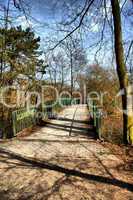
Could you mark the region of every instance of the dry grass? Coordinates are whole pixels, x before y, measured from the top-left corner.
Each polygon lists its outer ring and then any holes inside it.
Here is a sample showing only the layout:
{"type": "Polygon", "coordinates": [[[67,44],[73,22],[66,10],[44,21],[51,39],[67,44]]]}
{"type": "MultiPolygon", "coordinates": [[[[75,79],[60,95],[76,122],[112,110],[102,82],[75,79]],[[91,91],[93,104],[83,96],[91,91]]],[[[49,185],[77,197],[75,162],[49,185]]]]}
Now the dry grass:
{"type": "Polygon", "coordinates": [[[123,127],[122,114],[120,113],[116,113],[118,114],[108,115],[106,119],[105,117],[102,121],[102,135],[104,139],[105,137],[105,140],[116,144],[122,144],[122,141],[123,127]]]}

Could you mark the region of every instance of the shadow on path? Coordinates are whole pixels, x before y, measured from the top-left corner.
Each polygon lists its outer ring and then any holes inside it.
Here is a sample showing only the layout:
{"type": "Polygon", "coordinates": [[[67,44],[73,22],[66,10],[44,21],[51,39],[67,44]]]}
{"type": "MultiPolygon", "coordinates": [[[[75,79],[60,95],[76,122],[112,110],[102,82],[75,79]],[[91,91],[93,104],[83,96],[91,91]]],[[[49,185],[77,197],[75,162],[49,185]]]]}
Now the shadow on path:
{"type": "MultiPolygon", "coordinates": [[[[52,164],[46,161],[39,161],[27,158],[13,152],[2,149],[0,149],[0,153],[1,155],[4,154],[4,155],[10,157],[7,159],[17,159],[17,160],[22,162],[22,165],[26,164],[26,166],[34,168],[46,169],[55,171],[61,173],[65,174],[67,176],[73,176],[82,178],[93,181],[106,184],[117,186],[121,188],[123,188],[133,192],[133,184],[129,183],[119,180],[118,180],[114,178],[104,177],[102,176],[85,173],[82,172],[78,170],[70,169],[61,166],[55,165],[57,164],[52,164]]],[[[17,167],[17,163],[15,163],[15,167],[17,167]]],[[[19,164],[20,166],[20,163],[19,164]]]]}
{"type": "MultiPolygon", "coordinates": [[[[52,139],[29,139],[25,138],[27,139],[23,138],[18,138],[17,140],[25,142],[34,142],[49,143],[55,143],[53,142],[58,143],[73,143],[77,144],[77,142],[84,143],[88,143],[88,139],[84,140],[86,139],[84,137],[82,141],[81,139],[74,140],[70,139],[72,140],[64,139],[65,140],[52,139]]],[[[89,142],[94,142],[94,140],[89,140],[89,142]]],[[[68,138],[68,136],[66,137],[67,136],[62,136],[62,137],[66,138],[68,138]]],[[[59,137],[61,137],[61,136],[59,134],[59,137]]]]}
{"type": "Polygon", "coordinates": [[[75,120],[74,118],[74,120],[67,118],[63,117],[65,118],[61,117],[58,117],[54,119],[61,121],[65,121],[68,122],[66,121],[71,122],[73,121],[75,123],[81,123],[86,124],[90,124],[89,119],[88,121],[86,120],[75,120]]]}
{"type": "MultiPolygon", "coordinates": [[[[90,137],[94,139],[95,137],[95,135],[93,129],[88,127],[89,128],[76,127],[72,126],[72,130],[71,133],[75,133],[77,135],[87,135],[85,136],[90,137]]],[[[43,127],[59,130],[64,131],[69,133],[71,129],[71,126],[59,124],[54,123],[50,122],[45,123],[45,121],[43,124],[43,122],[39,125],[42,127],[43,127]]]]}

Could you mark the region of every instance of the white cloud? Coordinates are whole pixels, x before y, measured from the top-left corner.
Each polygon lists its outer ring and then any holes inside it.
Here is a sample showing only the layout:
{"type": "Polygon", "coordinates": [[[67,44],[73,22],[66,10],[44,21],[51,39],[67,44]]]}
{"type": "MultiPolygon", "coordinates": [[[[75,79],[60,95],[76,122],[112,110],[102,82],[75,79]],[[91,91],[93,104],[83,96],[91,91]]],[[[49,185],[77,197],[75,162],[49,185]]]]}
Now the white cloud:
{"type": "Polygon", "coordinates": [[[25,28],[30,27],[32,28],[34,24],[29,20],[27,20],[25,16],[21,16],[16,19],[16,23],[17,25],[21,25],[23,29],[27,29],[25,28]]]}

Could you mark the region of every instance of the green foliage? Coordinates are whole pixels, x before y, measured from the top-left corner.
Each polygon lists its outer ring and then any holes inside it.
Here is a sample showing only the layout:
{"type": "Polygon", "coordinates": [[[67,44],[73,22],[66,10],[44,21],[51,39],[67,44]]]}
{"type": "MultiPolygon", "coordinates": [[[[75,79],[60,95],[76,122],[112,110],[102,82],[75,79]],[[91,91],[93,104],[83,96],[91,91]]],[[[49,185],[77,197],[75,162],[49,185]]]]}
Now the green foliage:
{"type": "MultiPolygon", "coordinates": [[[[3,73],[4,81],[6,81],[6,84],[12,83],[18,76],[18,75],[22,74],[27,77],[31,79],[35,78],[35,75],[38,70],[43,67],[44,68],[43,64],[43,60],[39,59],[40,54],[42,53],[39,51],[40,43],[40,37],[36,38],[34,33],[29,27],[25,30],[23,30],[21,26],[17,27],[14,27],[7,30],[1,28],[0,31],[0,49],[2,53],[0,56],[1,64],[1,73],[3,73]]],[[[42,70],[45,71],[45,69],[42,70]]]]}

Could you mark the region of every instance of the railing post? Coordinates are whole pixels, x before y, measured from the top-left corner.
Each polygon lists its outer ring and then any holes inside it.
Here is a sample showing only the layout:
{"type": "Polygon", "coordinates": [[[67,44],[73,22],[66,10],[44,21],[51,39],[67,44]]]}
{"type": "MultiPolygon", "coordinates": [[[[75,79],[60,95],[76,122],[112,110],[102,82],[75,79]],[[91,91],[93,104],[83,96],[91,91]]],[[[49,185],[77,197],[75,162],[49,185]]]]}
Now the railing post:
{"type": "Polygon", "coordinates": [[[101,139],[101,110],[97,108],[97,107],[93,101],[93,121],[94,129],[96,133],[96,137],[97,139],[101,139]]]}
{"type": "Polygon", "coordinates": [[[17,130],[16,121],[16,111],[12,112],[12,122],[13,132],[13,136],[16,136],[17,132],[16,128],[17,130]]]}
{"type": "Polygon", "coordinates": [[[93,124],[95,128],[96,126],[96,121],[97,109],[95,103],[93,101],[93,124]]]}
{"type": "Polygon", "coordinates": [[[101,139],[101,133],[102,135],[101,130],[101,109],[97,107],[97,106],[94,101],[93,102],[90,98],[89,101],[89,106],[88,104],[89,110],[91,113],[92,118],[93,122],[94,130],[96,135],[96,139],[101,139]]]}
{"type": "Polygon", "coordinates": [[[99,110],[97,110],[96,117],[96,128],[97,138],[100,139],[101,139],[101,111],[99,110]]]}

